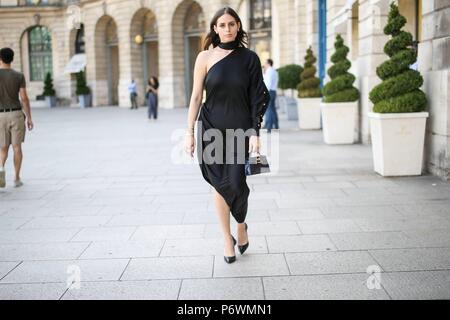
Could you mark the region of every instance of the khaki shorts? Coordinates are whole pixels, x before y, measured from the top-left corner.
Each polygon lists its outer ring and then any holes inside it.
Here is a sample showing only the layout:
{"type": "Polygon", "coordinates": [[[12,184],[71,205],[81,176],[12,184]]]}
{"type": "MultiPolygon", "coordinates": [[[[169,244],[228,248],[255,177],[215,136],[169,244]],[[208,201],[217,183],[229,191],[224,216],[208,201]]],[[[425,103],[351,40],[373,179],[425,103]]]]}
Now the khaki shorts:
{"type": "Polygon", "coordinates": [[[12,144],[17,145],[24,142],[26,129],[25,122],[25,115],[21,109],[16,111],[4,112],[0,112],[0,147],[8,146],[12,144]]]}

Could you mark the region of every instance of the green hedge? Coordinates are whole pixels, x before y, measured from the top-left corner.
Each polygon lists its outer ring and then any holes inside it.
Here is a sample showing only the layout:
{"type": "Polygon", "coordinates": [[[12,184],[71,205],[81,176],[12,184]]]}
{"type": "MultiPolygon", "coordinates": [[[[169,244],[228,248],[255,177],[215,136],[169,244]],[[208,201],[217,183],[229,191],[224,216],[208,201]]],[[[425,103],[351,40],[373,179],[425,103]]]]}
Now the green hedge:
{"type": "Polygon", "coordinates": [[[303,71],[303,69],[300,65],[294,64],[290,64],[285,66],[284,66],[277,69],[279,78],[278,81],[278,87],[283,90],[288,89],[296,89],[300,81],[300,75],[303,71]]]}
{"type": "Polygon", "coordinates": [[[336,36],[335,47],[335,52],[331,57],[331,61],[335,64],[329,68],[327,72],[331,79],[323,88],[324,102],[330,103],[337,102],[351,102],[359,100],[359,90],[352,86],[356,79],[354,75],[348,72],[351,67],[351,63],[347,58],[350,49],[346,46],[345,47],[343,38],[339,34],[336,36]]]}
{"type": "Polygon", "coordinates": [[[320,80],[315,75],[317,70],[313,64],[317,61],[310,46],[307,51],[307,55],[305,56],[305,60],[304,69],[300,76],[300,83],[297,88],[298,92],[298,98],[313,98],[322,97],[320,86],[320,80]]]}
{"type": "Polygon", "coordinates": [[[423,79],[419,72],[409,68],[413,64],[417,61],[417,52],[412,48],[413,42],[413,38],[411,34],[401,30],[406,23],[406,19],[401,16],[397,5],[392,2],[390,10],[387,24],[384,29],[384,33],[393,37],[385,44],[384,52],[391,58],[377,67],[377,75],[384,81],[372,89],[369,95],[370,100],[374,103],[373,111],[381,113],[394,113],[417,112],[425,111],[427,103],[426,95],[420,89],[423,83],[423,79]]]}

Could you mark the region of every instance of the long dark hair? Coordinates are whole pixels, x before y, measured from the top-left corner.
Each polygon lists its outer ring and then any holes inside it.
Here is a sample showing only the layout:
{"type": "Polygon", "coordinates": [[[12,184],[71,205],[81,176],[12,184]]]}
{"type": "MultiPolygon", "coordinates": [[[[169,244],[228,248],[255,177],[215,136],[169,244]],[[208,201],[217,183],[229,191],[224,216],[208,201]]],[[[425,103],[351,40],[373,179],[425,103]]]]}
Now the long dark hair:
{"type": "Polygon", "coordinates": [[[159,82],[156,76],[152,76],[148,81],[148,83],[149,85],[155,87],[153,88],[158,89],[159,85],[159,82]],[[151,84],[151,79],[155,80],[154,81],[154,85],[151,84]]]}
{"type": "Polygon", "coordinates": [[[214,49],[220,42],[220,38],[218,34],[214,30],[214,25],[217,25],[217,21],[221,16],[225,14],[229,14],[235,18],[236,22],[240,24],[239,32],[238,30],[235,41],[239,42],[238,46],[244,47],[247,43],[248,36],[246,32],[244,31],[242,26],[242,22],[238,14],[231,7],[227,6],[217,11],[212,19],[210,23],[210,29],[204,41],[204,50],[208,50],[210,45],[212,44],[214,49]]]}

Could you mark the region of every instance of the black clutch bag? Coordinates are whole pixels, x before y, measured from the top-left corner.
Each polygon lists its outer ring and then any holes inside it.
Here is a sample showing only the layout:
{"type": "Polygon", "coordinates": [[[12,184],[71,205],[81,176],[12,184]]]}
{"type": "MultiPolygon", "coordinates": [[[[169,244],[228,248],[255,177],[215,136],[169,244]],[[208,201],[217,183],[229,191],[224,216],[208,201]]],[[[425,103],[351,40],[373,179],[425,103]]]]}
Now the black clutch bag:
{"type": "Polygon", "coordinates": [[[259,155],[255,156],[249,156],[245,163],[245,173],[247,176],[270,172],[270,168],[266,156],[257,154],[259,155]]]}

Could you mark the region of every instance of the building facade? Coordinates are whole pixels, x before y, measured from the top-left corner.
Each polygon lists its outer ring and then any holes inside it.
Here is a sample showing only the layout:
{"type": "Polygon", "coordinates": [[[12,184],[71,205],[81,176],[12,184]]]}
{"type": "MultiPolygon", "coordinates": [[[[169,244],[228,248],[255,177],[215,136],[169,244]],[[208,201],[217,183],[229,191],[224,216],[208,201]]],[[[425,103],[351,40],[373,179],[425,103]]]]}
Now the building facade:
{"type": "MultiPolygon", "coordinates": [[[[276,67],[294,63],[302,65],[307,47],[311,46],[318,57],[318,75],[324,84],[336,34],[341,34],[350,48],[349,56],[361,95],[356,136],[358,141],[365,144],[370,143],[370,131],[367,113],[373,108],[368,96],[371,89],[380,82],[376,74],[376,67],[388,57],[382,51],[388,38],[383,32],[391,0],[91,0],[0,0],[0,47],[9,46],[15,50],[16,56],[14,67],[24,72],[32,101],[42,92],[44,75],[51,71],[60,104],[76,104],[74,71],[85,67],[88,84],[92,88],[94,106],[115,105],[126,107],[130,105],[127,87],[133,78],[138,86],[140,103],[143,103],[146,80],[153,75],[157,76],[161,86],[159,102],[161,108],[188,107],[192,85],[193,67],[214,13],[223,6],[228,5],[234,8],[242,19],[243,27],[249,34],[249,47],[258,53],[261,59],[272,58],[276,67]]],[[[450,178],[450,88],[449,84],[450,52],[450,0],[396,0],[402,13],[408,20],[407,28],[419,43],[419,56],[418,67],[425,79],[424,88],[429,100],[430,117],[427,126],[424,166],[428,171],[445,179],[450,178]]]]}

